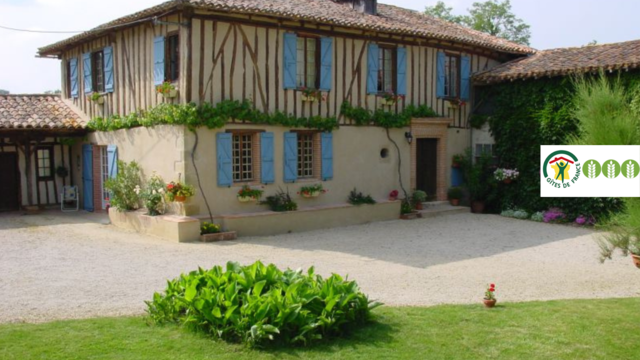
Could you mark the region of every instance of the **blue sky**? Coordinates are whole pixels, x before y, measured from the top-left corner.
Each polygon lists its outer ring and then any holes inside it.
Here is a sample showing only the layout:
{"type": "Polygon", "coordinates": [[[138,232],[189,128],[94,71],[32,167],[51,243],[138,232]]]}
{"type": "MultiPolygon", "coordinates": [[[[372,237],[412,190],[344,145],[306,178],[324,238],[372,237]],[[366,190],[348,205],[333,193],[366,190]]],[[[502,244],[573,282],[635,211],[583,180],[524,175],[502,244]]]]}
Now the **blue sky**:
{"type": "MultiPolygon", "coordinates": [[[[599,44],[640,39],[640,27],[637,19],[640,12],[640,0],[512,0],[513,12],[531,25],[532,37],[531,45],[538,49],[578,46],[597,40],[599,44]]],[[[83,30],[162,2],[162,0],[110,0],[106,3],[93,0],[0,0],[0,25],[19,28],[47,30],[83,30]]],[[[71,36],[71,34],[47,34],[21,33],[0,29],[0,37],[3,47],[0,63],[0,88],[16,93],[38,93],[48,90],[61,88],[60,61],[34,58],[37,48],[71,36]]],[[[380,2],[422,11],[427,5],[432,5],[437,1],[397,0],[384,0],[380,2]]],[[[457,14],[465,13],[474,0],[445,0],[457,14]]]]}

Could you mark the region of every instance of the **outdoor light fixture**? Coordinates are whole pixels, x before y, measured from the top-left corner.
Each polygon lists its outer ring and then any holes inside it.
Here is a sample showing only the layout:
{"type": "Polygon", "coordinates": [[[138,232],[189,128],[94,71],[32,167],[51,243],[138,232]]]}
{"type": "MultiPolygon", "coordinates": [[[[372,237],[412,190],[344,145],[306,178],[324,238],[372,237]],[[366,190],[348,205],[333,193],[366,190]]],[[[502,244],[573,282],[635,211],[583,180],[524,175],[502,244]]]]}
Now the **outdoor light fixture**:
{"type": "Polygon", "coordinates": [[[411,132],[409,131],[410,132],[405,132],[405,137],[408,143],[411,144],[413,140],[413,136],[411,132]]]}

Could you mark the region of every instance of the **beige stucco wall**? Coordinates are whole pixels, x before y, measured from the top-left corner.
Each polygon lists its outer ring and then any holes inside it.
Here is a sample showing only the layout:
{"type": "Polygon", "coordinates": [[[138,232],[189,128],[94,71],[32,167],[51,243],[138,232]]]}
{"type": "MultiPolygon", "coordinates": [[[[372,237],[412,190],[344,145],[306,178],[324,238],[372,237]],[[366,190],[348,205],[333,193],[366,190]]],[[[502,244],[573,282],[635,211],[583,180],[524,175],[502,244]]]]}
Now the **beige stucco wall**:
{"type": "MultiPolygon", "coordinates": [[[[219,188],[217,184],[216,159],[216,133],[231,129],[259,129],[274,133],[275,184],[263,185],[264,197],[274,194],[278,189],[288,190],[298,204],[299,208],[341,203],[346,203],[349,192],[355,187],[366,194],[370,194],[377,199],[386,199],[390,191],[396,189],[400,191],[398,179],[398,154],[392,143],[388,140],[384,129],[376,127],[362,127],[344,126],[333,132],[334,162],[334,179],[322,182],[327,193],[315,199],[305,199],[296,194],[300,187],[321,182],[320,180],[301,180],[295,183],[283,183],[283,133],[292,129],[282,127],[253,125],[229,124],[223,128],[214,130],[198,129],[199,144],[195,156],[202,184],[213,215],[266,211],[267,207],[253,203],[239,203],[235,197],[242,184],[219,188]],[[381,159],[380,152],[383,148],[389,149],[389,156],[385,159],[381,159]]],[[[409,146],[403,134],[409,129],[395,129],[390,131],[391,136],[400,147],[402,155],[402,175],[405,188],[409,190],[410,169],[409,146]]],[[[186,148],[186,181],[191,184],[196,184],[195,173],[190,157],[195,138],[194,134],[187,133],[185,142],[186,148]]],[[[202,215],[207,213],[203,198],[197,195],[186,204],[187,214],[194,215],[202,215]]]]}
{"type": "Polygon", "coordinates": [[[475,144],[492,144],[496,143],[490,132],[490,127],[488,123],[485,123],[481,129],[472,129],[472,148],[475,153],[475,144]]]}

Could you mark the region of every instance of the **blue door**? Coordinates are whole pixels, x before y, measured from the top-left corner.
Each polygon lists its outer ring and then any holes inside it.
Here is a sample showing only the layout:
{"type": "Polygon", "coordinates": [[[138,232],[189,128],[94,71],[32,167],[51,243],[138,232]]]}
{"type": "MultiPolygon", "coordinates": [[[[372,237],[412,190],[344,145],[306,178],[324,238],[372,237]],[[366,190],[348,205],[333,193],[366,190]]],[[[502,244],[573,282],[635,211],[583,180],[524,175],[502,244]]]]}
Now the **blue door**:
{"type": "Polygon", "coordinates": [[[82,163],[83,165],[82,173],[83,191],[83,206],[86,211],[94,212],[93,189],[93,176],[92,145],[85,144],[83,147],[83,159],[82,163]]]}

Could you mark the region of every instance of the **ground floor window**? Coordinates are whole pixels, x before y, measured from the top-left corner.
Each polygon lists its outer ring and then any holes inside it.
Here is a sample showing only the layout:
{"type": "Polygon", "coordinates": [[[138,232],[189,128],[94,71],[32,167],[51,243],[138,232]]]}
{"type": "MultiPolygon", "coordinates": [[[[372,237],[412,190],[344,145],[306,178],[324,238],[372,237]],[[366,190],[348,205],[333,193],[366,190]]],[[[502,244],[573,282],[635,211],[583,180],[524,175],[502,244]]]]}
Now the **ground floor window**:
{"type": "Polygon", "coordinates": [[[254,134],[235,133],[232,138],[233,180],[235,182],[245,182],[254,180],[254,152],[253,148],[254,142],[254,134]]]}
{"type": "Polygon", "coordinates": [[[37,178],[40,180],[49,180],[53,178],[53,157],[52,148],[48,147],[44,148],[38,148],[36,153],[37,169],[37,178]]]}
{"type": "Polygon", "coordinates": [[[316,134],[310,133],[298,133],[298,152],[297,156],[298,162],[297,166],[298,178],[310,178],[314,177],[314,165],[315,147],[314,135],[316,134]]]}
{"type": "Polygon", "coordinates": [[[494,145],[492,144],[476,144],[475,147],[475,151],[474,158],[475,156],[475,161],[478,161],[483,154],[486,154],[490,156],[495,159],[494,150],[494,145]]]}

